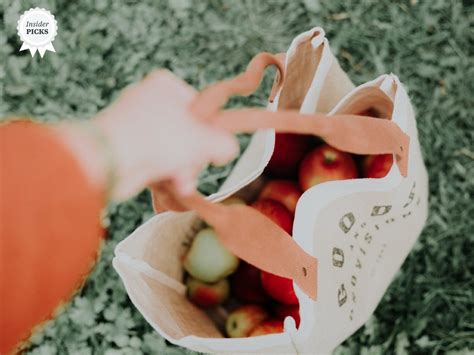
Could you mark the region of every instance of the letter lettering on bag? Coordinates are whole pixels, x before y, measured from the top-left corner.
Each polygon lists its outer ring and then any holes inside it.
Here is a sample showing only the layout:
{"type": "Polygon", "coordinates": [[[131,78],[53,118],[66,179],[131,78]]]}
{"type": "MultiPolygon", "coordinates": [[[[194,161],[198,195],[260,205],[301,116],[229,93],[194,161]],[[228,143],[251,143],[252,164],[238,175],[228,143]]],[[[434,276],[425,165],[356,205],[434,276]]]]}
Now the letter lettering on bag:
{"type": "Polygon", "coordinates": [[[371,216],[381,216],[386,214],[391,211],[392,206],[390,205],[386,205],[384,206],[374,206],[372,211],[371,216]]]}
{"type": "Polygon", "coordinates": [[[344,255],[343,250],[335,247],[333,249],[333,266],[338,267],[342,267],[344,263],[344,255]]]}
{"type": "Polygon", "coordinates": [[[368,232],[367,232],[364,238],[368,245],[369,244],[370,244],[372,240],[372,235],[368,232]]]}
{"type": "Polygon", "coordinates": [[[355,223],[355,218],[352,212],[349,212],[342,217],[339,223],[339,225],[341,229],[344,233],[348,233],[349,231],[355,223]]]}
{"type": "Polygon", "coordinates": [[[339,290],[338,291],[338,301],[339,307],[340,307],[345,304],[345,303],[347,299],[347,293],[345,289],[344,284],[341,284],[341,286],[339,290]]]}
{"type": "Polygon", "coordinates": [[[354,286],[356,286],[357,280],[356,276],[354,274],[351,278],[351,284],[354,286]]]}
{"type": "Polygon", "coordinates": [[[413,185],[409,194],[407,203],[403,206],[403,208],[407,208],[413,201],[415,196],[415,190],[414,192],[416,185],[416,181],[414,181],[413,185]]]}

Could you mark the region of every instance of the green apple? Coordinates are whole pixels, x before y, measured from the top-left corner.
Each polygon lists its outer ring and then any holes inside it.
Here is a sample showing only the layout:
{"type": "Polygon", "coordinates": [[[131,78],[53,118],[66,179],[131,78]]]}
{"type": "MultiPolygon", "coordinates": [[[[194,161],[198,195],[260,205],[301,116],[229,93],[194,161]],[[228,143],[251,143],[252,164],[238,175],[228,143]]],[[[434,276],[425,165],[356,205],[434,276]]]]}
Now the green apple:
{"type": "Polygon", "coordinates": [[[189,274],[198,280],[209,283],[214,283],[224,278],[234,272],[237,268],[239,264],[239,259],[225,248],[212,228],[207,228],[202,230],[195,236],[190,249],[184,259],[184,267],[189,274]]]}
{"type": "Polygon", "coordinates": [[[188,276],[188,279],[186,283],[187,287],[187,294],[189,299],[195,304],[200,307],[205,309],[214,307],[220,304],[226,300],[229,294],[230,287],[227,279],[223,279],[215,283],[210,284],[198,280],[188,276]]]}

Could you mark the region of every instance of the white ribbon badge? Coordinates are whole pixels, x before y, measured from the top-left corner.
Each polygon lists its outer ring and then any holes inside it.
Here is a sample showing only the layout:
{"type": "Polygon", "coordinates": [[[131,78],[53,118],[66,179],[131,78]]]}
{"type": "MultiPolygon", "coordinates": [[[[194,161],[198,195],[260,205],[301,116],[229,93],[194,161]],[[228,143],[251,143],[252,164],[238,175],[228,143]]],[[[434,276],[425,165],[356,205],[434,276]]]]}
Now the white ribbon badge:
{"type": "Polygon", "coordinates": [[[32,58],[37,50],[42,58],[47,50],[55,52],[55,50],[52,43],[57,33],[57,23],[53,15],[48,10],[41,8],[31,8],[23,13],[18,21],[17,30],[19,36],[22,42],[23,42],[20,51],[29,49],[32,56],[32,58]]]}

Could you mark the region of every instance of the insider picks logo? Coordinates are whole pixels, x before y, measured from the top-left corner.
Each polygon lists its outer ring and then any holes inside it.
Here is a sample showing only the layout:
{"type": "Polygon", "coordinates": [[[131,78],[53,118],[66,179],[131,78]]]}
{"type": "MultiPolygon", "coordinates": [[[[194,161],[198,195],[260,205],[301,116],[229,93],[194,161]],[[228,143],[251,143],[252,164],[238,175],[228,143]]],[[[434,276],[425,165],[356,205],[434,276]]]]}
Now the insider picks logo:
{"type": "Polygon", "coordinates": [[[29,50],[32,56],[33,57],[37,51],[42,58],[47,50],[55,52],[55,50],[52,43],[57,33],[57,23],[53,15],[48,10],[41,8],[31,8],[23,13],[19,20],[18,19],[17,31],[22,43],[20,51],[29,50]]]}

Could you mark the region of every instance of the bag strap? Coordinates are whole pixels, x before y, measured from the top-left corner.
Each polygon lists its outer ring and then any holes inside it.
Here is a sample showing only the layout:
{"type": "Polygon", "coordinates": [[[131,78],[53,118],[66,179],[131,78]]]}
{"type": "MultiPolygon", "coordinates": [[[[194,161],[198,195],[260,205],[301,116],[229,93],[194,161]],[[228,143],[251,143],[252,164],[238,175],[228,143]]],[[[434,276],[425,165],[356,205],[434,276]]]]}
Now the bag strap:
{"type": "Polygon", "coordinates": [[[243,109],[220,111],[231,95],[249,95],[257,89],[267,66],[273,65],[277,67],[280,79],[275,82],[270,96],[272,100],[283,85],[284,79],[284,53],[273,55],[269,53],[260,53],[251,60],[245,72],[232,79],[225,80],[211,85],[200,93],[190,105],[190,109],[196,118],[200,120],[231,132],[251,132],[264,128],[273,128],[278,132],[308,134],[320,136],[329,144],[340,150],[356,154],[395,154],[397,164],[403,177],[407,177],[409,138],[394,122],[367,116],[353,115],[337,115],[329,116],[322,114],[301,114],[294,110],[282,110],[275,113],[260,109],[243,109]]]}
{"type": "Polygon", "coordinates": [[[171,181],[166,181],[159,184],[161,192],[174,202],[176,207],[180,210],[194,210],[199,217],[214,228],[220,240],[233,254],[260,269],[285,278],[292,279],[306,295],[315,301],[317,294],[317,259],[306,252],[295,242],[291,236],[278,226],[270,219],[253,208],[248,206],[239,204],[227,205],[210,202],[197,193],[190,196],[183,196],[178,193],[171,181]]]}
{"type": "MultiPolygon", "coordinates": [[[[270,65],[277,65],[280,79],[275,82],[272,92],[273,98],[283,85],[284,77],[283,55],[277,56],[262,52],[251,60],[245,72],[235,78],[216,83],[202,91],[190,105],[190,109],[195,118],[230,132],[250,132],[264,128],[273,128],[278,132],[309,134],[320,136],[328,143],[340,150],[358,154],[395,154],[397,163],[402,175],[406,177],[409,143],[409,137],[392,121],[357,115],[346,115],[302,114],[291,110],[272,112],[256,109],[220,110],[231,95],[249,95],[258,87],[266,67],[270,65]]],[[[182,196],[176,190],[172,182],[166,181],[154,185],[154,197],[159,199],[159,205],[178,211],[193,210],[206,222],[214,227],[222,243],[238,257],[263,270],[280,276],[292,279],[306,295],[315,300],[317,295],[317,259],[306,252],[283,230],[267,217],[249,206],[241,205],[226,205],[209,202],[196,192],[190,196],[182,196]]]]}
{"type": "Polygon", "coordinates": [[[274,55],[266,52],[262,52],[253,57],[249,63],[245,72],[231,79],[225,80],[212,84],[199,93],[189,107],[195,117],[205,122],[212,122],[217,116],[220,110],[225,104],[231,96],[238,95],[243,96],[247,96],[255,92],[259,86],[264,74],[265,70],[268,66],[275,65],[278,71],[268,101],[273,102],[275,96],[282,86],[284,78],[284,73],[285,67],[284,63],[285,59],[285,53],[282,53],[274,55]]]}
{"type": "Polygon", "coordinates": [[[402,131],[393,121],[364,116],[352,115],[339,115],[329,116],[322,114],[303,114],[293,111],[283,111],[271,112],[258,109],[227,110],[219,115],[213,124],[216,126],[231,132],[252,132],[259,129],[268,128],[274,128],[277,132],[307,134],[317,135],[331,145],[340,150],[356,154],[395,154],[397,164],[403,177],[407,177],[409,142],[409,136],[402,131]]]}

